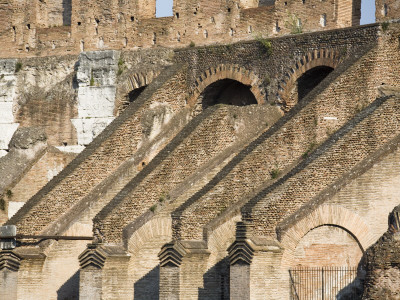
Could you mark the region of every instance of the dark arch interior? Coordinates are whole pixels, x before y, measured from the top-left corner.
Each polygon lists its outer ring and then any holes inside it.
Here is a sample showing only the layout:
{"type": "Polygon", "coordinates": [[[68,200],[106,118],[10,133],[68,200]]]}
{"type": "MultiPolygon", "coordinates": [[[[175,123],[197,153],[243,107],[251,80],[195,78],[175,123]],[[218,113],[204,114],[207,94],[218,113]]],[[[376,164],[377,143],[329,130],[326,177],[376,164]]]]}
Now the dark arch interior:
{"type": "Polygon", "coordinates": [[[257,101],[250,89],[251,87],[243,84],[237,81],[230,79],[223,79],[215,82],[207,87],[202,94],[202,102],[203,110],[210,106],[221,103],[224,104],[239,106],[243,106],[253,104],[257,104],[257,101]]]}
{"type": "Polygon", "coordinates": [[[141,87],[135,89],[130,92],[129,93],[127,98],[128,98],[129,103],[131,103],[133,102],[137,99],[147,86],[148,85],[145,85],[141,87]]]}
{"type": "Polygon", "coordinates": [[[125,109],[128,105],[136,100],[141,94],[145,89],[147,86],[148,85],[144,85],[144,86],[137,88],[129,92],[126,98],[126,100],[123,104],[123,108],[121,109],[125,109]]]}
{"type": "Polygon", "coordinates": [[[302,76],[298,78],[297,82],[298,96],[298,101],[302,100],[309,92],[313,89],[325,78],[334,70],[333,68],[326,66],[320,66],[309,70],[302,75],[302,76]]]}

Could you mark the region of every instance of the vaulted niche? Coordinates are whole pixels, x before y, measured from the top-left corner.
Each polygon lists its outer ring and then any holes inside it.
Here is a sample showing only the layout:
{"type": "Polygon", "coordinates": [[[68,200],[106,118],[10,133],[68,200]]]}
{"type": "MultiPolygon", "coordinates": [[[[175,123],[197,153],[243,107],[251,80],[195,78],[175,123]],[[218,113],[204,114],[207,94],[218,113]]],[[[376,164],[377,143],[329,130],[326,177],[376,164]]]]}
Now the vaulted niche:
{"type": "Polygon", "coordinates": [[[299,77],[297,81],[298,99],[299,102],[301,100],[313,89],[325,78],[333,71],[333,68],[326,66],[320,66],[309,70],[299,77]]]}
{"type": "Polygon", "coordinates": [[[221,103],[231,105],[242,106],[254,104],[257,104],[256,98],[253,94],[250,89],[251,87],[243,84],[235,80],[229,79],[223,79],[215,82],[209,85],[204,91],[201,96],[202,98],[202,104],[203,110],[210,106],[221,103]]]}

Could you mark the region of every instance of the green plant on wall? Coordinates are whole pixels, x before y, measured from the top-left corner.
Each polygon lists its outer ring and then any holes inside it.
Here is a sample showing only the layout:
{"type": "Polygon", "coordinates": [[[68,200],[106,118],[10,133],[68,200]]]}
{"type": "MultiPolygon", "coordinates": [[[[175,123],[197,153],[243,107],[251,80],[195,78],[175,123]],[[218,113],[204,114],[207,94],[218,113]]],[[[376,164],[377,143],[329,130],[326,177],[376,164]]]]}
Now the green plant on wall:
{"type": "Polygon", "coordinates": [[[170,199],[170,195],[168,193],[164,192],[162,192],[159,198],[159,202],[162,203],[170,199]]]}
{"type": "Polygon", "coordinates": [[[342,57],[347,55],[348,51],[347,46],[346,47],[340,48],[339,52],[342,57]]]}
{"type": "Polygon", "coordinates": [[[304,25],[301,20],[296,14],[288,13],[288,15],[287,19],[285,23],[286,28],[290,30],[291,34],[298,34],[303,33],[303,27],[304,25]]]}
{"type": "Polygon", "coordinates": [[[382,29],[384,32],[388,30],[389,28],[389,22],[383,22],[381,25],[382,29]]]}
{"type": "Polygon", "coordinates": [[[22,63],[18,61],[15,66],[15,73],[18,73],[22,68],[22,63]]]}
{"type": "Polygon", "coordinates": [[[269,74],[267,73],[264,77],[264,85],[266,85],[266,86],[270,84],[271,83],[271,79],[269,74]]]}
{"type": "Polygon", "coordinates": [[[2,198],[0,198],[0,210],[3,210],[4,212],[6,204],[4,199],[2,198]]]}
{"type": "Polygon", "coordinates": [[[304,158],[308,157],[311,152],[316,148],[317,144],[318,143],[313,142],[309,144],[305,152],[303,153],[302,157],[304,158]]]}
{"type": "Polygon", "coordinates": [[[280,170],[278,168],[274,168],[274,169],[270,171],[270,175],[272,179],[274,179],[278,178],[279,174],[280,174],[280,170]]]}
{"type": "Polygon", "coordinates": [[[265,38],[264,39],[261,35],[257,35],[255,38],[255,40],[259,42],[263,47],[263,49],[265,53],[268,57],[272,55],[273,51],[272,47],[272,43],[269,39],[265,38]]]}
{"type": "Polygon", "coordinates": [[[91,71],[91,73],[90,84],[89,82],[90,86],[94,86],[95,84],[94,76],[93,75],[93,71],[91,71]]]}
{"type": "Polygon", "coordinates": [[[124,60],[120,57],[118,61],[118,67],[117,76],[121,75],[125,69],[125,64],[124,60]]]}

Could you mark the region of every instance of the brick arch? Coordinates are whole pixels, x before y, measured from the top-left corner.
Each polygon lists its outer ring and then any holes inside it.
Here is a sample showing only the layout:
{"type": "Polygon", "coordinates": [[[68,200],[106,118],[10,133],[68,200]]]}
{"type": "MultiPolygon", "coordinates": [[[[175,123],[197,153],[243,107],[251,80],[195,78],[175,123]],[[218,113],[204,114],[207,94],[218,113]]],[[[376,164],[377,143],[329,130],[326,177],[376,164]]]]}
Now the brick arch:
{"type": "Polygon", "coordinates": [[[119,114],[123,109],[126,102],[127,95],[134,90],[148,85],[160,74],[160,70],[151,70],[147,72],[140,72],[128,74],[124,79],[119,82],[121,82],[118,86],[117,94],[115,104],[114,115],[119,114]]]}
{"type": "Polygon", "coordinates": [[[158,239],[162,237],[167,239],[168,241],[172,239],[172,222],[171,218],[167,217],[160,217],[156,218],[152,218],[143,224],[138,224],[135,221],[127,226],[124,230],[124,242],[126,245],[129,252],[132,253],[139,251],[143,246],[151,240],[158,239]]]}
{"type": "Polygon", "coordinates": [[[128,82],[130,89],[131,90],[142,87],[142,86],[150,84],[160,73],[160,71],[149,71],[145,73],[135,73],[128,75],[128,82]]]}
{"type": "Polygon", "coordinates": [[[222,64],[215,67],[209,68],[198,77],[195,81],[195,88],[190,97],[187,103],[191,106],[195,106],[196,102],[199,97],[208,86],[215,82],[219,80],[227,79],[231,79],[239,82],[245,85],[251,86],[250,90],[256,98],[258,104],[265,104],[265,97],[266,93],[263,87],[262,81],[255,73],[237,65],[228,65],[222,64]]]}
{"type": "Polygon", "coordinates": [[[308,71],[314,68],[323,66],[328,67],[335,69],[341,61],[342,57],[341,53],[336,49],[320,49],[309,52],[297,60],[289,67],[281,80],[278,85],[278,97],[289,109],[297,103],[286,103],[290,93],[296,82],[300,77],[308,71]]]}
{"type": "Polygon", "coordinates": [[[350,234],[358,243],[363,253],[374,241],[370,231],[369,226],[364,222],[362,218],[355,213],[345,208],[338,205],[322,205],[307,216],[295,224],[281,235],[280,241],[285,250],[283,254],[282,261],[282,266],[289,266],[292,260],[293,254],[297,246],[303,237],[313,229],[323,226],[333,226],[341,228],[350,234]]]}

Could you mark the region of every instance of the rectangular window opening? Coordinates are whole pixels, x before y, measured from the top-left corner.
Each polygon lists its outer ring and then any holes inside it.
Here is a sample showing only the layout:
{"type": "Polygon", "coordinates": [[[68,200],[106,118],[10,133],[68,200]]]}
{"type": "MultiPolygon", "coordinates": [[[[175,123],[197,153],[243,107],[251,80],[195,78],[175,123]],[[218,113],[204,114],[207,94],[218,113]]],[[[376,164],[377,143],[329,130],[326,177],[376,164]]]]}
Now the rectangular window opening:
{"type": "Polygon", "coordinates": [[[173,16],[173,0],[156,0],[156,18],[166,17],[170,17],[173,16]]]}

